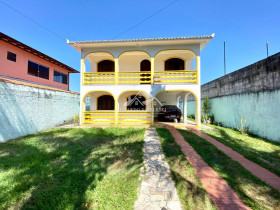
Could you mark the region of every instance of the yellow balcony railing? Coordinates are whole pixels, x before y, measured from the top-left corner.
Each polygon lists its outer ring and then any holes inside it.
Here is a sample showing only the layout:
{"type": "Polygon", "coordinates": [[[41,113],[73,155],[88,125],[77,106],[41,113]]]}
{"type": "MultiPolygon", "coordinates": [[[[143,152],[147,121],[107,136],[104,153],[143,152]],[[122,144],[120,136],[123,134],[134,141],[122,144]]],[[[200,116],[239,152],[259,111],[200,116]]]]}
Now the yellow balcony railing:
{"type": "Polygon", "coordinates": [[[197,80],[197,75],[196,71],[189,71],[183,70],[185,71],[179,71],[176,70],[172,71],[166,71],[154,72],[154,84],[158,84],[173,83],[195,83],[197,80]]]}
{"type": "Polygon", "coordinates": [[[118,124],[121,125],[128,125],[126,126],[133,125],[150,125],[151,123],[151,112],[143,111],[120,111],[122,112],[118,112],[118,124]]]}
{"type": "Polygon", "coordinates": [[[186,83],[197,83],[197,71],[179,70],[174,70],[172,71],[160,71],[154,72],[154,79],[150,71],[134,72],[119,72],[116,79],[114,72],[102,72],[84,73],[84,85],[99,84],[115,84],[117,79],[117,84],[151,84],[153,79],[154,84],[172,84],[172,83],[176,84],[181,83],[179,84],[186,83]]]}
{"type": "Polygon", "coordinates": [[[148,72],[141,71],[143,72],[118,72],[118,83],[121,84],[151,84],[151,72],[147,71],[148,72]]]}
{"type": "Polygon", "coordinates": [[[145,111],[123,111],[117,112],[118,122],[119,123],[115,124],[115,111],[83,111],[82,125],[89,126],[93,126],[114,125],[119,126],[117,125],[124,126],[128,126],[132,125],[133,126],[137,125],[142,126],[147,126],[151,125],[151,112],[145,111]]]}
{"type": "Polygon", "coordinates": [[[115,116],[114,111],[84,111],[83,113],[82,124],[85,125],[114,125],[115,123],[115,116]]]}
{"type": "Polygon", "coordinates": [[[85,85],[94,84],[106,84],[111,83],[111,84],[115,83],[115,73],[113,72],[93,72],[91,73],[84,73],[84,83],[85,85]]]}

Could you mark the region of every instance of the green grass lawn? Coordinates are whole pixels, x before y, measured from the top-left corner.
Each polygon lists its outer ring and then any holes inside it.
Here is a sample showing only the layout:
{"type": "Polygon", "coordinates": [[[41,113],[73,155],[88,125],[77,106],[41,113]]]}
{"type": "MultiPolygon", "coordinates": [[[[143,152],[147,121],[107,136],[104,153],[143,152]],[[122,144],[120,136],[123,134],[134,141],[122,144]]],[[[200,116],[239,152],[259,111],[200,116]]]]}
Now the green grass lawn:
{"type": "Polygon", "coordinates": [[[158,135],[159,135],[163,150],[165,156],[167,161],[170,166],[172,172],[172,176],[175,183],[179,198],[184,209],[216,209],[209,196],[203,187],[196,175],[194,169],[188,161],[178,145],[176,143],[172,135],[167,129],[163,128],[157,128],[158,135]]]}
{"type": "Polygon", "coordinates": [[[212,126],[217,130],[208,130],[202,131],[215,139],[228,146],[248,159],[260,165],[274,173],[280,176],[280,144],[263,139],[258,137],[252,136],[246,134],[242,134],[238,131],[228,128],[220,127],[216,126],[212,126]]]}
{"type": "Polygon", "coordinates": [[[186,130],[178,130],[183,135],[185,139],[198,153],[220,176],[226,180],[228,184],[232,187],[242,200],[249,206],[254,209],[280,209],[280,192],[272,188],[256,177],[254,176],[244,168],[237,162],[233,160],[223,153],[210,143],[203,139],[197,136],[190,131],[186,130]]]}
{"type": "Polygon", "coordinates": [[[135,129],[131,128],[127,129],[114,128],[98,129],[89,128],[87,129],[54,129],[13,140],[0,144],[0,209],[83,209],[87,208],[94,209],[132,209],[137,198],[137,190],[140,185],[139,174],[143,161],[142,153],[144,137],[144,129],[135,129]]]}

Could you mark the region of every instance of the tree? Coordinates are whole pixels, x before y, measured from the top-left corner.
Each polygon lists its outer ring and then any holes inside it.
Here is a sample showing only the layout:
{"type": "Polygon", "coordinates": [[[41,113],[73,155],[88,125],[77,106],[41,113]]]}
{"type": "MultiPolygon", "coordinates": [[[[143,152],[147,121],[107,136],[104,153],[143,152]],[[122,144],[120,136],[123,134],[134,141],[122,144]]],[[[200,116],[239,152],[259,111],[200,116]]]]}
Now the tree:
{"type": "Polygon", "coordinates": [[[202,118],[204,122],[207,122],[210,116],[210,108],[211,108],[208,96],[203,100],[202,114],[202,118]]]}

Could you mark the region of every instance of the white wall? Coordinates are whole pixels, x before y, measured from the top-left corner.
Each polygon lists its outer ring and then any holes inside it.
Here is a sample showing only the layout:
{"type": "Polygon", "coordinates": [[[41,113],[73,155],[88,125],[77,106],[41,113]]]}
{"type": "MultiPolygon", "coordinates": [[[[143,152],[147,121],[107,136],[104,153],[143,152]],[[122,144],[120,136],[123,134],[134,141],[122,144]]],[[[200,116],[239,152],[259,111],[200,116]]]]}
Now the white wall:
{"type": "MultiPolygon", "coordinates": [[[[238,94],[234,95],[215,98],[210,99],[211,107],[211,114],[214,114],[215,120],[217,122],[221,122],[224,126],[231,127],[235,128],[240,127],[240,119],[246,120],[246,124],[251,132],[255,133],[260,136],[271,140],[280,142],[280,118],[279,120],[280,112],[280,90],[276,90],[272,91],[244,94],[238,94]]],[[[188,101],[188,115],[193,114],[194,101],[188,101]]]]}
{"type": "Polygon", "coordinates": [[[79,95],[64,92],[42,89],[20,85],[11,84],[11,83],[0,82],[0,142],[15,138],[40,131],[51,128],[69,121],[72,121],[75,114],[79,114],[79,95]]]}

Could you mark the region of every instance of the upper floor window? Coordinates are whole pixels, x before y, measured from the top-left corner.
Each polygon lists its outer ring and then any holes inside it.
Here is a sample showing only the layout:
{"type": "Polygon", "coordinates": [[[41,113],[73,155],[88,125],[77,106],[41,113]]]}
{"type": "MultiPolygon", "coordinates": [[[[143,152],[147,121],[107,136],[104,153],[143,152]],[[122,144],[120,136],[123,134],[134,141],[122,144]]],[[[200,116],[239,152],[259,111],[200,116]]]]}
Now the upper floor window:
{"type": "Polygon", "coordinates": [[[61,73],[57,71],[54,71],[54,81],[57,82],[65,84],[69,83],[68,82],[68,78],[66,74],[61,73]]]}
{"type": "Polygon", "coordinates": [[[171,58],[165,61],[165,70],[184,70],[185,62],[185,61],[179,58],[171,58]]]}
{"type": "Polygon", "coordinates": [[[16,54],[8,51],[7,54],[7,58],[8,60],[16,62],[16,54]]]}
{"type": "Polygon", "coordinates": [[[46,79],[49,79],[49,68],[33,62],[32,61],[28,61],[28,74],[31,75],[46,79]]]}
{"type": "Polygon", "coordinates": [[[98,61],[97,70],[99,72],[114,72],[115,70],[115,66],[114,61],[108,60],[104,60],[99,62],[98,61]]]}

